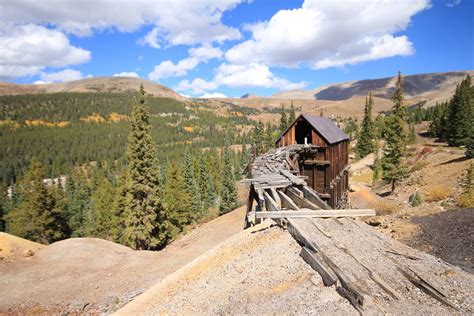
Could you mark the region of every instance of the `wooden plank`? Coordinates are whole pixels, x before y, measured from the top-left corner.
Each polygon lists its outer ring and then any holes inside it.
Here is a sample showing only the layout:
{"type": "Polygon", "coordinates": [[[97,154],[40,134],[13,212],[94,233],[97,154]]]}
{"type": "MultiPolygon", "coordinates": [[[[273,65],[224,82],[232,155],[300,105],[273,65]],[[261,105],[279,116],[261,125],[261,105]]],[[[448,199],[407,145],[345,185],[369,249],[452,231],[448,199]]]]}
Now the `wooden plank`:
{"type": "Polygon", "coordinates": [[[299,195],[297,191],[290,187],[286,192],[289,197],[301,208],[306,208],[316,210],[320,208],[314,204],[307,199],[299,195]]]}
{"type": "MultiPolygon", "coordinates": [[[[272,212],[277,212],[282,210],[279,207],[279,206],[267,192],[263,192],[266,205],[268,210],[272,212]]],[[[257,214],[257,218],[260,218],[259,215],[260,214],[257,214]]]]}
{"type": "Polygon", "coordinates": [[[305,247],[302,247],[300,255],[306,263],[310,265],[313,269],[319,273],[322,279],[325,286],[330,286],[336,283],[337,277],[333,272],[326,264],[320,254],[309,249],[305,247]]]}
{"type": "Polygon", "coordinates": [[[330,206],[322,200],[318,194],[312,189],[306,186],[304,186],[301,188],[305,198],[309,200],[314,204],[318,206],[319,208],[324,209],[330,209],[330,206]]]}
{"type": "Polygon", "coordinates": [[[282,204],[281,199],[278,193],[275,188],[271,188],[270,191],[273,198],[278,205],[278,206],[281,210],[282,207],[282,204]]]}
{"type": "Polygon", "coordinates": [[[319,160],[309,159],[302,162],[306,165],[330,165],[330,161],[326,160],[319,160]]]}
{"type": "Polygon", "coordinates": [[[286,208],[292,209],[294,210],[298,210],[299,208],[294,202],[291,198],[289,198],[286,194],[281,191],[278,191],[278,195],[279,194],[282,201],[282,205],[286,208]]]}
{"type": "Polygon", "coordinates": [[[343,217],[349,217],[370,216],[374,216],[375,211],[368,209],[346,210],[320,210],[298,209],[300,210],[288,211],[281,211],[275,212],[275,211],[263,213],[257,213],[257,218],[320,218],[343,217]]]}

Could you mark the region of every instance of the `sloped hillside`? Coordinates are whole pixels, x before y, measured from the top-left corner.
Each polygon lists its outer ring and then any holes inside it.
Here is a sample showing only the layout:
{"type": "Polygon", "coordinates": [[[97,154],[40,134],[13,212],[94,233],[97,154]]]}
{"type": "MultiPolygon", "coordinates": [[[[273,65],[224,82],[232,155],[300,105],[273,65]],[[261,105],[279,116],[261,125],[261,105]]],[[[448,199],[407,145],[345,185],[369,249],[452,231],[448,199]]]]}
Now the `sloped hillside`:
{"type": "Polygon", "coordinates": [[[51,244],[38,251],[34,256],[11,262],[0,259],[0,315],[7,313],[17,314],[44,313],[50,314],[85,313],[97,314],[115,310],[165,277],[210,249],[243,229],[245,207],[242,207],[203,225],[188,233],[169,245],[163,251],[136,251],[124,246],[100,239],[92,238],[73,238],[51,244]]]}
{"type": "MultiPolygon", "coordinates": [[[[310,99],[336,101],[347,100],[359,96],[366,96],[370,91],[376,97],[389,99],[393,93],[393,89],[395,81],[395,77],[388,77],[386,78],[354,81],[329,85],[311,90],[297,90],[278,93],[272,96],[272,98],[283,99],[310,99]]],[[[423,74],[409,75],[404,77],[404,91],[407,98],[412,98],[416,97],[423,98],[429,101],[444,101],[452,95],[456,86],[468,73],[474,75],[474,70],[460,72],[450,72],[423,74]]]]}
{"type": "Polygon", "coordinates": [[[143,79],[128,77],[94,77],[80,80],[59,83],[55,83],[36,85],[32,84],[28,85],[0,82],[0,95],[6,95],[50,93],[65,92],[126,92],[137,91],[140,85],[143,84],[146,92],[154,96],[161,97],[172,98],[178,100],[185,100],[187,99],[165,86],[143,79]]]}

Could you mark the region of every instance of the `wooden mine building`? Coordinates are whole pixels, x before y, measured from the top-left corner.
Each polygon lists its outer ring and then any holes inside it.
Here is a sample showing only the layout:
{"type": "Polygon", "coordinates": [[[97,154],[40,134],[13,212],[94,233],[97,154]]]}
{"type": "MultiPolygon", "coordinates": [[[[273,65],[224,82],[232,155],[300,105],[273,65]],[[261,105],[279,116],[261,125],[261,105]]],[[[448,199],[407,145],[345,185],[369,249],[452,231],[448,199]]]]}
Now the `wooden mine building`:
{"type": "Polygon", "coordinates": [[[295,144],[307,144],[312,149],[299,156],[299,164],[300,174],[307,177],[306,181],[320,196],[324,200],[333,208],[342,208],[347,207],[348,198],[347,195],[348,190],[349,150],[349,138],[332,120],[322,117],[305,114],[301,114],[279,138],[276,142],[277,147],[285,146],[295,144]]]}

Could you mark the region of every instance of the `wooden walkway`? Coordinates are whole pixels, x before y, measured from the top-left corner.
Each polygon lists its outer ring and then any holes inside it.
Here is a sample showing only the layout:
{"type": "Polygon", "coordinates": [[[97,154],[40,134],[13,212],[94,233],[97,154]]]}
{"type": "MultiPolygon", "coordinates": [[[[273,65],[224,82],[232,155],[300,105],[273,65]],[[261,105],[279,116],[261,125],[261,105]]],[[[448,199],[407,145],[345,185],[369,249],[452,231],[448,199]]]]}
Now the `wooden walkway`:
{"type": "Polygon", "coordinates": [[[311,146],[297,145],[275,148],[263,155],[256,158],[251,167],[252,178],[242,181],[250,184],[246,222],[246,226],[250,226],[266,218],[270,218],[286,229],[302,247],[300,256],[321,276],[325,286],[332,286],[342,296],[348,299],[359,312],[375,314],[398,314],[402,311],[429,312],[431,304],[441,304],[450,313],[459,311],[460,302],[449,295],[457,285],[441,275],[446,269],[447,264],[436,264],[437,260],[431,256],[408,247],[378,232],[363,222],[353,218],[357,216],[372,216],[376,214],[371,210],[332,210],[313,189],[307,186],[303,178],[298,174],[297,156],[301,151],[312,150],[311,146]]]}

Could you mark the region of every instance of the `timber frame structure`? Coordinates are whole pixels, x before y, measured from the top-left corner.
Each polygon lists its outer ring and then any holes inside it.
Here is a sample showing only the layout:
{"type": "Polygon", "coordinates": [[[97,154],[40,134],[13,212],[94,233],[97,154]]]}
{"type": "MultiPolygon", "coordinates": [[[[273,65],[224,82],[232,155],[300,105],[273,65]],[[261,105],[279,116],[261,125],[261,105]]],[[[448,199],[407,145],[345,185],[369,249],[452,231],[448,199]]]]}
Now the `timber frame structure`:
{"type": "Polygon", "coordinates": [[[347,208],[348,204],[348,198],[347,193],[349,185],[348,178],[349,180],[349,137],[332,121],[326,118],[307,114],[300,114],[295,120],[281,135],[275,143],[277,147],[283,147],[298,144],[307,146],[308,150],[299,151],[293,163],[296,171],[305,177],[307,185],[316,191],[323,200],[333,208],[347,208]]]}
{"type": "Polygon", "coordinates": [[[314,145],[294,144],[273,149],[255,158],[254,164],[248,163],[247,168],[250,178],[241,181],[250,185],[245,226],[255,225],[265,219],[271,219],[287,230],[301,246],[300,256],[321,276],[323,284],[328,287],[334,287],[337,293],[348,300],[360,313],[374,315],[397,314],[408,306],[413,311],[429,314],[433,298],[443,305],[442,314],[460,311],[458,303],[453,296],[449,296],[442,289],[450,284],[448,280],[439,285],[440,275],[427,268],[430,264],[429,255],[420,253],[374,230],[368,225],[352,218],[360,216],[375,216],[374,210],[350,209],[334,209],[322,199],[321,195],[308,185],[306,176],[300,174],[298,158],[319,149],[314,145]],[[420,290],[426,294],[420,303],[420,290]]]}

